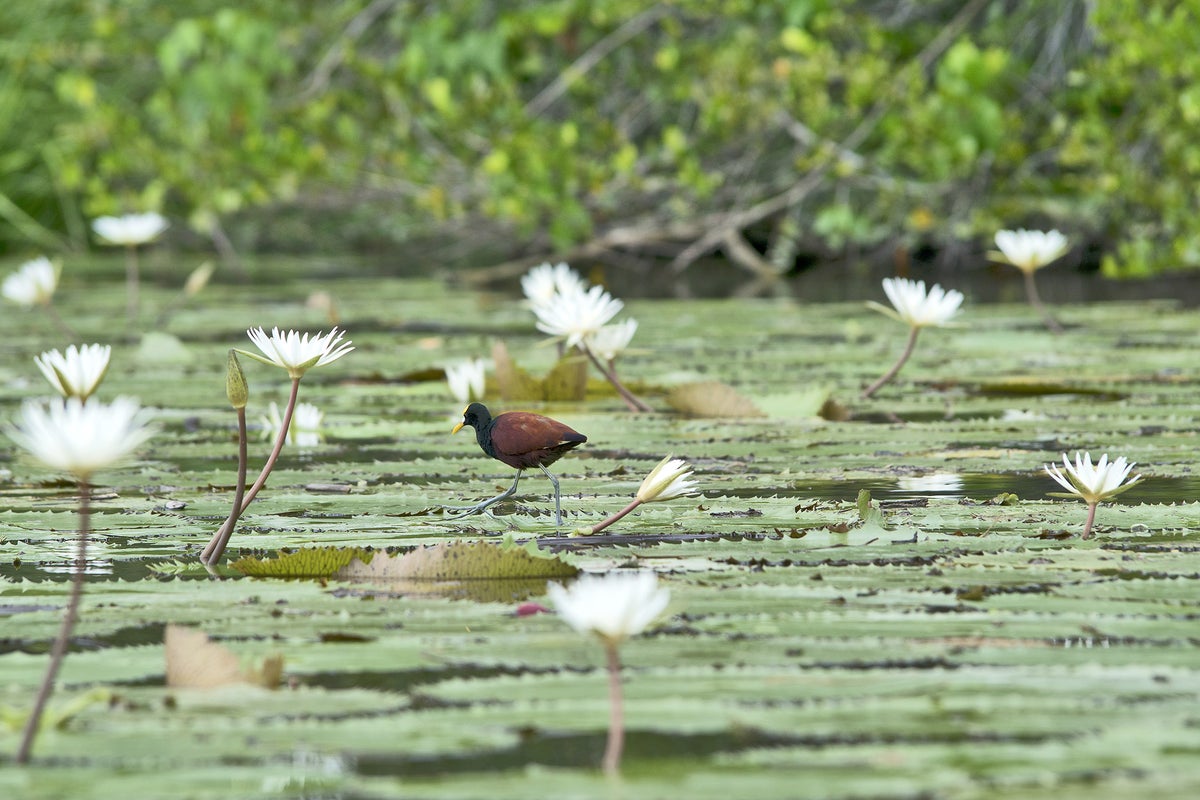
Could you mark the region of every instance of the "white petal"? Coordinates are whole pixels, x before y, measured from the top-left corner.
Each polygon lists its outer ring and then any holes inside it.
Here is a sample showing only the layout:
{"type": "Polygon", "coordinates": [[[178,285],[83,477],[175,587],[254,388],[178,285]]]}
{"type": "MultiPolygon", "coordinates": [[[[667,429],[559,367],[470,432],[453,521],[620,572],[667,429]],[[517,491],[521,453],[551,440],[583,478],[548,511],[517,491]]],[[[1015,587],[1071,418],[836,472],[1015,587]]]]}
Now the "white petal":
{"type": "Polygon", "coordinates": [[[48,407],[29,400],[22,407],[20,419],[8,432],[13,440],[45,465],[83,478],[124,458],[149,438],[154,431],[147,423],[146,413],[130,398],[118,398],[109,405],[95,401],[85,404],[75,397],[62,402],[52,402],[48,407]]]}
{"type": "Polygon", "coordinates": [[[657,587],[657,575],[651,572],[624,573],[614,572],[603,576],[583,575],[566,588],[556,584],[549,584],[547,590],[552,602],[562,618],[577,631],[594,634],[614,644],[641,632],[659,616],[669,601],[669,590],[657,587]]]}

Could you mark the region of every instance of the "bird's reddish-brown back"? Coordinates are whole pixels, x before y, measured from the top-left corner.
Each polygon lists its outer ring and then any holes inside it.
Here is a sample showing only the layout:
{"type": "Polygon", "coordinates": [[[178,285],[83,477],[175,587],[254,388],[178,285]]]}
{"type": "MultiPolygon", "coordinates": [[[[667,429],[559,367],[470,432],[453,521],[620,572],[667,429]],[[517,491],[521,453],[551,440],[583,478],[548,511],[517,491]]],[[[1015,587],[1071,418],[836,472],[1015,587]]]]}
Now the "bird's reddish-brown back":
{"type": "Polygon", "coordinates": [[[547,466],[560,458],[563,454],[587,441],[587,437],[564,424],[548,417],[530,412],[506,412],[494,418],[491,428],[491,440],[495,459],[516,468],[531,468],[539,465],[547,466]]]}

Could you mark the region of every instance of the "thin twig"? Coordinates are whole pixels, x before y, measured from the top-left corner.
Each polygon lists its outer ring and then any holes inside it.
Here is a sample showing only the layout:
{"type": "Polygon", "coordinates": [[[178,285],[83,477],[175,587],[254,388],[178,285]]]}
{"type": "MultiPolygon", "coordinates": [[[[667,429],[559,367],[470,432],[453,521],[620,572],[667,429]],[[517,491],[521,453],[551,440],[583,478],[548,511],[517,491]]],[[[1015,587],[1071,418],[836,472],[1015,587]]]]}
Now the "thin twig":
{"type": "MultiPolygon", "coordinates": [[[[725,213],[721,221],[707,228],[704,234],[675,257],[671,264],[673,271],[680,272],[703,255],[713,250],[724,241],[729,229],[741,230],[800,202],[819,185],[842,152],[855,151],[870,136],[901,94],[899,77],[893,87],[867,113],[853,130],[835,146],[828,149],[828,155],[792,187],[747,209],[725,213]]],[[[963,7],[914,59],[914,63],[923,71],[927,70],[941,53],[949,47],[974,16],[988,4],[989,0],[972,0],[963,7]]],[[[902,77],[907,71],[902,69],[896,73],[902,77]]]]}
{"type": "Polygon", "coordinates": [[[605,58],[618,48],[644,31],[669,12],[666,6],[656,5],[627,21],[615,30],[597,42],[575,61],[560,72],[553,81],[540,91],[525,107],[525,113],[532,117],[537,117],[546,110],[566,92],[571,86],[605,58]]]}
{"type": "Polygon", "coordinates": [[[334,43],[324,54],[304,82],[305,86],[295,98],[295,102],[304,102],[322,92],[327,86],[333,74],[343,63],[350,44],[358,40],[373,24],[396,4],[396,0],[376,0],[354,16],[334,43]]]}
{"type": "Polygon", "coordinates": [[[745,268],[758,277],[779,277],[781,272],[747,242],[740,229],[728,229],[723,239],[722,245],[725,252],[734,263],[745,268]]]}

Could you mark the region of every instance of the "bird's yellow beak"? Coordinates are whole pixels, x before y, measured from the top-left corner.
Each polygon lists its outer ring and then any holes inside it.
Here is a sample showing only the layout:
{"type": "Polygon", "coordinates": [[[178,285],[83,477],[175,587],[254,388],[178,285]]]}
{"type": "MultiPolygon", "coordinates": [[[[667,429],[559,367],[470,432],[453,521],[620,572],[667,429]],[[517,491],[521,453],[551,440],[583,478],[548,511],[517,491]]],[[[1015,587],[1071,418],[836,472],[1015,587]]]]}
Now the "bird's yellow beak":
{"type": "Polygon", "coordinates": [[[452,430],[452,435],[460,431],[465,425],[465,421],[461,421],[455,425],[452,430]]]}

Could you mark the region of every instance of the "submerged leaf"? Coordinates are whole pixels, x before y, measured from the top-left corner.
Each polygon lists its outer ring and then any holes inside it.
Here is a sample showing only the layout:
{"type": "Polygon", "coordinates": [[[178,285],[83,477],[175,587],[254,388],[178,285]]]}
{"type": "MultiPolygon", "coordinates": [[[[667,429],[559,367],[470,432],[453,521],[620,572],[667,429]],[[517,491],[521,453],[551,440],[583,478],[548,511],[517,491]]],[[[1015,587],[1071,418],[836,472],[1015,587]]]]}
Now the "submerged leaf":
{"type": "Polygon", "coordinates": [[[872,510],[870,490],[863,488],[858,491],[856,505],[860,520],[865,521],[868,519],[872,510]]]}
{"type": "Polygon", "coordinates": [[[765,395],[756,399],[755,406],[768,417],[792,419],[849,417],[849,411],[843,406],[839,406],[832,397],[833,386],[820,384],[808,384],[796,390],[780,394],[765,395]]]}
{"type": "Polygon", "coordinates": [[[505,401],[541,400],[543,395],[541,382],[514,363],[505,344],[498,341],[493,344],[492,358],[500,395],[505,401]]]}
{"type": "Polygon", "coordinates": [[[168,624],[165,631],[166,682],[168,686],[178,688],[212,688],[233,684],[248,684],[274,689],[281,681],[283,663],[282,655],[266,657],[258,666],[243,668],[238,657],[228,648],[211,641],[203,631],[178,625],[168,624]]]}
{"type": "Polygon", "coordinates": [[[543,381],[543,398],[547,401],[581,401],[585,399],[588,385],[588,364],[585,358],[577,353],[569,353],[559,359],[543,381]]]}
{"type": "Polygon", "coordinates": [[[1008,395],[1025,396],[1056,395],[1060,394],[1097,396],[1107,399],[1121,399],[1125,394],[1104,389],[1050,380],[1036,376],[1013,376],[999,380],[980,383],[977,390],[980,394],[1004,396],[1008,395]]]}
{"type": "Polygon", "coordinates": [[[492,356],[495,374],[501,397],[507,401],[580,401],[586,398],[588,386],[588,364],[584,356],[574,350],[562,355],[544,378],[539,379],[517,365],[502,342],[497,342],[493,345],[492,356]]]}
{"type": "Polygon", "coordinates": [[[871,532],[882,535],[887,529],[884,514],[878,503],[872,503],[870,491],[864,488],[859,490],[856,503],[858,513],[861,523],[859,527],[859,532],[871,532]]]}
{"type": "Polygon", "coordinates": [[[153,364],[157,365],[174,364],[188,364],[194,360],[194,355],[179,338],[171,334],[155,331],[150,331],[142,335],[135,361],[140,364],[153,364]]]}
{"type": "Polygon", "coordinates": [[[558,556],[531,553],[528,548],[487,542],[444,542],[394,556],[379,554],[367,563],[356,559],[337,572],[335,577],[353,580],[381,580],[458,581],[526,579],[542,580],[575,576],[579,570],[558,556]]]}
{"type": "Polygon", "coordinates": [[[290,553],[281,553],[275,557],[262,558],[245,557],[229,563],[229,567],[247,576],[274,578],[326,578],[332,576],[356,558],[364,562],[370,562],[374,551],[365,548],[326,547],[322,548],[306,548],[290,553]]]}
{"type": "Polygon", "coordinates": [[[673,388],[667,396],[667,402],[673,408],[689,416],[712,418],[741,418],[762,417],[766,415],[752,401],[727,384],[717,381],[700,382],[681,384],[673,388]]]}

